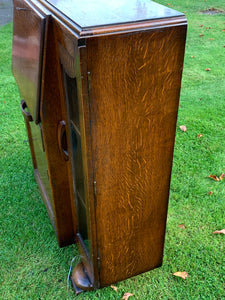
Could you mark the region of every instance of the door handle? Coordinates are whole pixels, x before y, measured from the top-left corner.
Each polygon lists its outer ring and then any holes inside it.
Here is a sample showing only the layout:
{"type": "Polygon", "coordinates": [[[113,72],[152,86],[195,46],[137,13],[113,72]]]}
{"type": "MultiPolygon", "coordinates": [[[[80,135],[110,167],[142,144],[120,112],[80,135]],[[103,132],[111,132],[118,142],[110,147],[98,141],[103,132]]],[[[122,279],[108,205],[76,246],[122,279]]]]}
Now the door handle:
{"type": "Polygon", "coordinates": [[[59,149],[62,157],[66,162],[69,158],[68,149],[68,145],[66,131],[66,124],[64,120],[62,120],[58,125],[58,143],[59,149]]]}
{"type": "Polygon", "coordinates": [[[25,110],[27,107],[27,105],[25,101],[23,100],[22,100],[20,105],[23,116],[25,120],[25,121],[32,122],[33,120],[32,116],[29,112],[25,110]]]}

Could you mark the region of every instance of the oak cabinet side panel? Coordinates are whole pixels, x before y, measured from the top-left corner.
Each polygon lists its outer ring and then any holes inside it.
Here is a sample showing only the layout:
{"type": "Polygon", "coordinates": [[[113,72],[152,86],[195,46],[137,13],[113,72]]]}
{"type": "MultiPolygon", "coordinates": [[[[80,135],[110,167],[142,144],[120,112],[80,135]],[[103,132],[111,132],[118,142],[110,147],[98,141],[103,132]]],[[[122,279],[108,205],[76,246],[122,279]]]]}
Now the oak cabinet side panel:
{"type": "Polygon", "coordinates": [[[186,30],[186,26],[177,26],[168,28],[137,33],[95,38],[91,38],[87,40],[88,68],[90,75],[91,91],[90,98],[93,163],[96,185],[96,218],[97,238],[100,266],[100,285],[104,286],[140,273],[161,265],[162,261],[168,200],[172,162],[179,97],[182,72],[186,30]]]}

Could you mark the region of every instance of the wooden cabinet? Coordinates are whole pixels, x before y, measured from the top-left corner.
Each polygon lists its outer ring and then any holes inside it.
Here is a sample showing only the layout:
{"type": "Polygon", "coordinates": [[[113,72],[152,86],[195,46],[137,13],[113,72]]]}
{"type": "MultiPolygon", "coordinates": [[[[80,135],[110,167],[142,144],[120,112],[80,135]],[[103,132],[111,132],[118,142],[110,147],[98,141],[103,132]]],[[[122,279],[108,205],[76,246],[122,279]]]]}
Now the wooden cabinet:
{"type": "Polygon", "coordinates": [[[23,99],[21,106],[25,117],[36,176],[51,219],[56,231],[60,246],[76,242],[81,255],[81,261],[73,271],[72,281],[77,292],[103,287],[162,265],[169,190],[183,62],[187,24],[185,16],[178,12],[147,0],[125,0],[110,2],[99,0],[94,1],[14,0],[13,71],[23,99]],[[23,31],[27,19],[30,26],[23,31]]]}

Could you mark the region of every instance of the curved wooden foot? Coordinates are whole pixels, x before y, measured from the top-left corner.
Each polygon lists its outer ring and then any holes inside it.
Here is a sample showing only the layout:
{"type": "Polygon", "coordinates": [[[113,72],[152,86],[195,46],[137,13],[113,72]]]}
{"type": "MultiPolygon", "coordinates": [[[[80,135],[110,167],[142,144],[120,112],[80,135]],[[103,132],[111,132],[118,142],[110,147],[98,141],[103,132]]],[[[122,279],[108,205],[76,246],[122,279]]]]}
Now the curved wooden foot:
{"type": "Polygon", "coordinates": [[[71,280],[76,293],[77,294],[78,294],[84,291],[89,291],[94,289],[94,288],[88,277],[86,273],[83,265],[81,261],[80,263],[77,264],[73,271],[71,280]]]}

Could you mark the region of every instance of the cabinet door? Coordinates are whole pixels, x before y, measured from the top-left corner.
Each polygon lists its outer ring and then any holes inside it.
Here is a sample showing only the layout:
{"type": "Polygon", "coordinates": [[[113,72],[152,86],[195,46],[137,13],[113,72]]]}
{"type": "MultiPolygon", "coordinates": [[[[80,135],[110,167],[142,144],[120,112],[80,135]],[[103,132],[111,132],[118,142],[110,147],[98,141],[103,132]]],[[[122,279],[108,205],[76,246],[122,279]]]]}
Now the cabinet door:
{"type": "Polygon", "coordinates": [[[14,0],[14,19],[12,68],[22,97],[25,101],[20,102],[27,128],[33,162],[35,178],[37,182],[50,218],[56,233],[59,245],[64,246],[74,242],[74,235],[72,223],[68,169],[67,161],[61,155],[61,150],[58,140],[63,144],[64,138],[63,129],[63,125],[60,121],[64,119],[64,109],[61,102],[60,89],[60,80],[58,76],[57,61],[54,39],[53,23],[48,22],[49,11],[40,6],[41,13],[29,2],[25,0],[14,0]]]}
{"type": "Polygon", "coordinates": [[[82,137],[81,126],[82,118],[81,107],[81,103],[79,103],[78,90],[78,80],[74,63],[73,66],[74,70],[65,63],[65,59],[67,61],[72,60],[72,59],[69,53],[59,44],[61,63],[65,93],[66,103],[68,114],[68,126],[70,138],[70,158],[72,170],[71,170],[73,185],[73,190],[74,202],[76,213],[76,229],[77,233],[81,236],[88,250],[88,237],[87,218],[87,214],[85,188],[84,163],[84,151],[82,151],[82,137]]]}
{"type": "Polygon", "coordinates": [[[29,3],[23,0],[14,0],[14,17],[13,40],[12,63],[12,69],[20,91],[21,96],[26,102],[32,116],[37,124],[39,121],[39,112],[41,88],[41,79],[43,55],[43,48],[45,35],[46,21],[46,17],[42,14],[29,3]]]}
{"type": "Polygon", "coordinates": [[[23,99],[21,102],[21,110],[23,115],[26,126],[31,153],[34,171],[35,178],[39,186],[47,210],[52,224],[54,229],[56,230],[54,213],[53,210],[53,201],[50,182],[49,177],[48,164],[47,162],[43,137],[42,125],[39,123],[38,125],[34,123],[31,114],[27,110],[27,104],[23,99]]]}
{"type": "Polygon", "coordinates": [[[34,173],[35,177],[40,189],[50,220],[55,231],[56,231],[55,217],[54,215],[53,204],[54,206],[53,201],[50,182],[48,166],[46,156],[43,140],[43,136],[41,124],[36,125],[34,122],[30,122],[31,136],[31,137],[33,144],[34,152],[36,163],[36,167],[34,171],[34,173]]]}
{"type": "Polygon", "coordinates": [[[82,285],[82,289],[89,289],[93,288],[93,280],[98,277],[93,273],[95,269],[94,265],[96,258],[94,251],[95,248],[93,234],[93,223],[92,218],[94,218],[90,204],[94,206],[93,195],[94,197],[93,189],[91,156],[90,137],[90,124],[89,117],[87,81],[88,79],[85,52],[86,54],[86,46],[80,45],[77,38],[66,30],[62,25],[56,26],[57,38],[57,44],[59,53],[61,78],[61,83],[63,83],[63,96],[67,110],[67,115],[66,119],[68,134],[68,159],[70,167],[70,181],[72,196],[73,223],[76,240],[82,260],[81,269],[79,264],[73,273],[75,276],[74,283],[81,288],[80,282],[80,278],[83,278],[80,272],[84,267],[85,271],[83,274],[87,274],[87,278],[82,285]]]}

